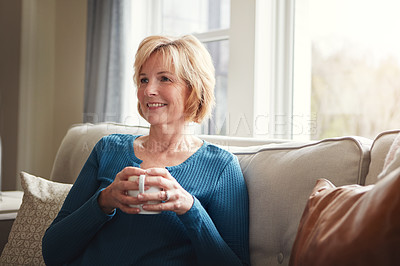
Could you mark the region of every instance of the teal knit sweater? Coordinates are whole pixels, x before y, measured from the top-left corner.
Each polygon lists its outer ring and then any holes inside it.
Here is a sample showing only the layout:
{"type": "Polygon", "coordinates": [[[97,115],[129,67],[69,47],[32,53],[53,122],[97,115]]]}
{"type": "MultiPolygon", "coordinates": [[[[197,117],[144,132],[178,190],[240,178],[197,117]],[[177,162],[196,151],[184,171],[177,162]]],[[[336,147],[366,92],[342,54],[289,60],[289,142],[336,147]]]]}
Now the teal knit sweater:
{"type": "Polygon", "coordinates": [[[234,155],[207,142],[203,143],[202,147],[182,164],[166,168],[185,190],[193,195],[194,203],[191,209],[182,216],[169,211],[154,215],[129,215],[117,209],[110,215],[105,214],[100,208],[97,201],[100,192],[112,182],[117,173],[127,166],[139,167],[142,161],[134,155],[133,141],[138,136],[115,134],[101,139],[94,148],[66,199],[59,213],[44,235],[42,245],[44,259],[47,265],[220,265],[249,265],[248,228],[248,197],[246,185],[237,159],[234,155]]]}

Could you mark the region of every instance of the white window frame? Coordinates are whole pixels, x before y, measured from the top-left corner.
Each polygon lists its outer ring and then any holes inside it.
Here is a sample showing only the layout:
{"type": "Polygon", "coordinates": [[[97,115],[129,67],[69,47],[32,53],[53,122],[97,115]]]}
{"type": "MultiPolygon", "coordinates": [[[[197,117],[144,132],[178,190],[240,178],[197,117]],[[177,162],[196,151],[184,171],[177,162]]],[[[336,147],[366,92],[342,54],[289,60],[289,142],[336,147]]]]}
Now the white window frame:
{"type": "Polygon", "coordinates": [[[292,112],[293,116],[292,127],[292,139],[297,140],[310,140],[312,136],[317,128],[316,121],[316,115],[311,113],[311,43],[309,25],[309,17],[308,13],[309,7],[309,0],[296,0],[295,6],[294,23],[295,27],[293,35],[294,39],[293,72],[293,108],[292,112]]]}
{"type": "Polygon", "coordinates": [[[272,3],[271,13],[272,25],[271,44],[272,42],[271,53],[272,65],[271,70],[270,109],[270,118],[269,125],[270,137],[292,139],[293,111],[293,74],[294,24],[294,0],[274,0],[272,3]]]}
{"type": "Polygon", "coordinates": [[[293,84],[294,62],[294,0],[273,0],[269,1],[261,0],[248,1],[232,0],[231,27],[231,35],[235,34],[238,38],[231,40],[231,57],[232,67],[229,68],[229,91],[233,92],[227,96],[236,95],[235,99],[229,98],[229,103],[231,107],[229,111],[236,119],[230,130],[233,135],[266,138],[293,139],[293,84]],[[247,77],[253,77],[251,82],[247,82],[247,77]],[[244,121],[250,121],[246,124],[239,124],[244,121]],[[254,88],[250,90],[242,91],[246,88],[254,88]],[[248,12],[242,12],[249,8],[248,12]],[[254,29],[254,31],[247,30],[254,29]]]}

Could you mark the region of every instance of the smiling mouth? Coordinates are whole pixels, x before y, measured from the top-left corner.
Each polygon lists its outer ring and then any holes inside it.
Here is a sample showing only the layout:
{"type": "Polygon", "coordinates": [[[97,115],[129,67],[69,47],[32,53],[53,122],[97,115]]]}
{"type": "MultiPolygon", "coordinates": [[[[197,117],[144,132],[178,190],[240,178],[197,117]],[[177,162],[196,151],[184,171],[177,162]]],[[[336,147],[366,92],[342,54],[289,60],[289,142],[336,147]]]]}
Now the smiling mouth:
{"type": "Polygon", "coordinates": [[[147,105],[149,108],[160,107],[165,106],[168,104],[158,103],[147,103],[147,105]]]}

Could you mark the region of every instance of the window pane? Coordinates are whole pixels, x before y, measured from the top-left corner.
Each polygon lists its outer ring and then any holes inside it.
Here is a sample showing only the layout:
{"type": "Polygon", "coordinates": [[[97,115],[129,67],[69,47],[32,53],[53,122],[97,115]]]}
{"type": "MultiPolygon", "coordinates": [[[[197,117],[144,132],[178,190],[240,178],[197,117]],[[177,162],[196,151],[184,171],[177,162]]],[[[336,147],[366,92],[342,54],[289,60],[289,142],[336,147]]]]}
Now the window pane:
{"type": "Polygon", "coordinates": [[[229,40],[225,40],[221,41],[209,42],[205,44],[210,53],[212,57],[215,68],[216,83],[215,90],[216,105],[211,119],[207,123],[203,123],[202,133],[211,134],[226,135],[227,111],[227,90],[228,74],[229,52],[229,40]]]}
{"type": "Polygon", "coordinates": [[[196,33],[200,33],[212,30],[224,29],[229,28],[230,20],[230,0],[162,0],[162,15],[163,19],[162,24],[164,34],[178,35],[196,33]]]}
{"type": "Polygon", "coordinates": [[[317,139],[328,137],[344,135],[358,135],[373,138],[381,131],[400,127],[400,112],[397,111],[400,100],[400,37],[398,33],[400,1],[396,0],[309,0],[310,5],[310,31],[312,50],[312,113],[316,115],[316,128],[312,138],[317,139]]]}

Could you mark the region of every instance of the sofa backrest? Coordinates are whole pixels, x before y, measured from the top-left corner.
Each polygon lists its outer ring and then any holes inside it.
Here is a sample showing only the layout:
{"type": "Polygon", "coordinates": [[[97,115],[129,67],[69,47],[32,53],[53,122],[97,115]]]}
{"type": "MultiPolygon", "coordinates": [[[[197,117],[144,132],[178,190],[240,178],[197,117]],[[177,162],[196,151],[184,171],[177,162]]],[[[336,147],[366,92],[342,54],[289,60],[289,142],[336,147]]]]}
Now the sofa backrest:
{"type": "MultiPolygon", "coordinates": [[[[368,171],[370,160],[369,151],[372,141],[364,138],[352,137],[335,138],[318,141],[299,142],[276,140],[261,140],[213,136],[200,136],[206,140],[219,145],[234,153],[239,159],[249,192],[250,210],[250,254],[252,265],[287,265],[299,222],[307,200],[318,178],[328,179],[337,186],[356,183],[363,184],[368,171]]],[[[103,136],[114,133],[133,134],[148,134],[147,128],[104,123],[95,125],[89,124],[81,124],[73,126],[67,133],[57,154],[50,179],[54,181],[66,183],[73,183],[95,144],[103,136]]]]}
{"type": "Polygon", "coordinates": [[[399,129],[395,130],[385,131],[379,134],[374,140],[370,151],[371,157],[371,162],[369,168],[368,175],[366,176],[365,185],[375,184],[377,180],[378,175],[383,169],[384,164],[386,156],[387,155],[392,144],[397,135],[400,133],[399,129]]]}
{"type": "Polygon", "coordinates": [[[312,142],[302,143],[293,142],[250,147],[245,148],[239,147],[230,147],[231,152],[237,155],[248,187],[250,206],[250,248],[252,265],[288,265],[292,247],[297,233],[297,228],[308,198],[318,179],[325,178],[329,180],[337,186],[356,183],[363,184],[367,173],[370,160],[369,155],[369,148],[372,141],[361,138],[345,137],[312,142]]]}
{"type": "Polygon", "coordinates": [[[132,134],[137,135],[148,134],[148,128],[144,127],[120,125],[120,124],[107,123],[95,124],[86,123],[84,124],[78,124],[71,127],[68,131],[63,139],[56,156],[50,176],[50,180],[65,183],[74,183],[79,173],[96,143],[104,136],[116,133],[125,134],[132,134]]]}
{"type": "MultiPolygon", "coordinates": [[[[150,128],[139,126],[130,126],[113,123],[105,123],[95,124],[85,123],[74,125],[69,129],[60,146],[56,156],[52,171],[50,176],[50,180],[65,183],[74,183],[74,182],[87,159],[94,145],[104,136],[117,133],[123,134],[142,135],[148,134],[150,128]]],[[[201,138],[207,141],[227,147],[232,146],[250,146],[273,143],[283,143],[283,140],[270,140],[247,138],[228,138],[220,136],[214,136],[202,135],[201,138]]]]}

